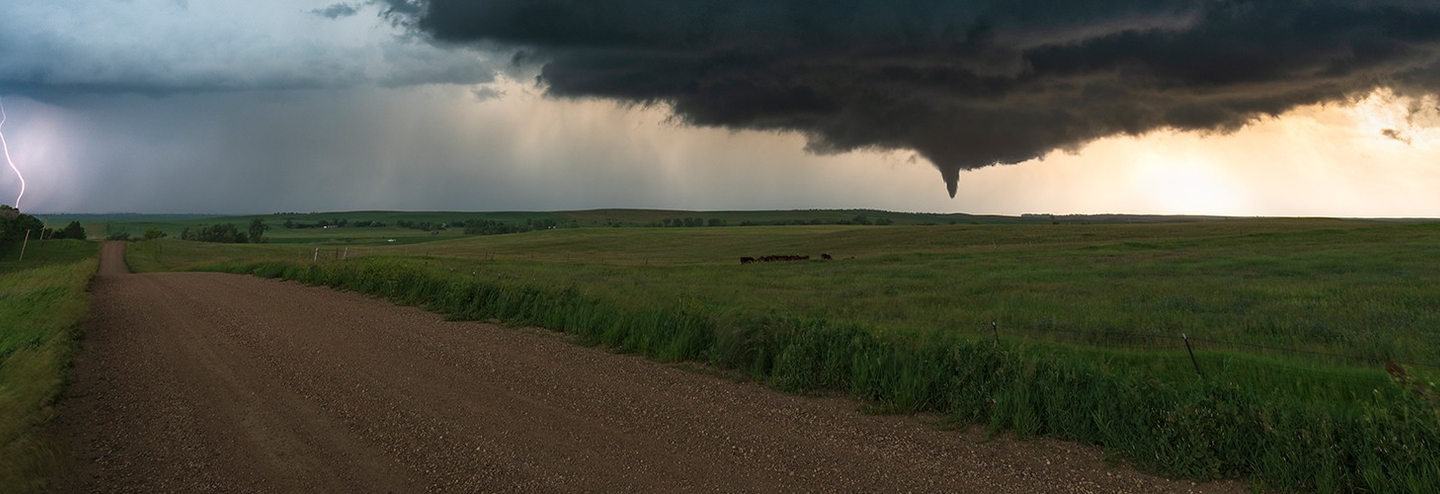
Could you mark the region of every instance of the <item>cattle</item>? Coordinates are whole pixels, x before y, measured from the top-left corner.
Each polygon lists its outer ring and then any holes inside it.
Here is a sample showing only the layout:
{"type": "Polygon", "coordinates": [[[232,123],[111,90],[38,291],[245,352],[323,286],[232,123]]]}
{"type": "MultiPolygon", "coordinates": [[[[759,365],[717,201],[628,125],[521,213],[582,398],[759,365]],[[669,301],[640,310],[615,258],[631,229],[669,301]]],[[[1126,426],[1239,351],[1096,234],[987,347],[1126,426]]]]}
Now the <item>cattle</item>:
{"type": "Polygon", "coordinates": [[[749,263],[744,259],[750,259],[750,262],[776,262],[799,261],[809,260],[811,256],[805,255],[770,255],[757,258],[742,258],[742,264],[749,263]]]}
{"type": "Polygon", "coordinates": [[[824,260],[833,260],[833,258],[830,254],[826,253],[822,253],[821,255],[821,259],[824,260]]]}
{"type": "Polygon", "coordinates": [[[743,265],[744,264],[748,264],[756,262],[756,259],[752,257],[741,257],[739,262],[743,265]]]}

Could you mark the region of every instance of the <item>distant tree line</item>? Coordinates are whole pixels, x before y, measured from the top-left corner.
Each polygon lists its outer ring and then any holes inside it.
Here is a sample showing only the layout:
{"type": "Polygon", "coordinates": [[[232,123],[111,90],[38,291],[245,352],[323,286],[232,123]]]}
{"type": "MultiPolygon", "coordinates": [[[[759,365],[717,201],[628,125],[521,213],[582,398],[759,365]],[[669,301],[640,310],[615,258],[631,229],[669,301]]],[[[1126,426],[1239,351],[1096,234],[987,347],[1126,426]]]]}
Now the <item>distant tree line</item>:
{"type": "Polygon", "coordinates": [[[332,220],[319,220],[314,223],[302,223],[291,220],[287,220],[281,225],[287,229],[300,229],[319,228],[342,227],[381,227],[388,226],[384,223],[376,221],[363,221],[351,222],[343,218],[332,220]]]}
{"type": "MultiPolygon", "coordinates": [[[[893,225],[893,220],[886,218],[877,218],[873,220],[862,214],[849,219],[843,219],[829,222],[819,219],[795,219],[787,221],[756,222],[747,220],[740,222],[738,226],[781,225],[821,225],[826,224],[849,225],[893,225]]],[[[728,226],[728,221],[717,218],[683,217],[685,218],[668,218],[660,221],[652,222],[647,226],[656,227],[719,227],[728,226]]]]}
{"type": "Polygon", "coordinates": [[[556,228],[558,225],[556,221],[550,219],[540,220],[526,220],[525,224],[508,224],[504,222],[478,219],[464,221],[463,232],[467,235],[493,235],[519,233],[556,228]]]}
{"type": "Polygon", "coordinates": [[[8,205],[0,205],[0,242],[16,240],[22,240],[28,230],[32,239],[76,239],[83,240],[87,238],[85,230],[78,221],[72,221],[62,228],[44,228],[44,222],[34,216],[22,213],[18,210],[8,205]]]}
{"type": "MultiPolygon", "coordinates": [[[[151,240],[168,237],[168,234],[162,231],[157,227],[151,226],[141,235],[140,240],[151,240]]],[[[137,240],[128,232],[122,232],[110,234],[106,240],[126,241],[137,240]]]]}
{"type": "MultiPolygon", "coordinates": [[[[442,232],[442,230],[457,229],[464,230],[465,235],[505,235],[505,233],[521,233],[547,229],[559,228],[560,224],[552,219],[528,219],[523,223],[509,223],[499,220],[477,219],[458,219],[447,222],[428,222],[428,220],[418,220],[400,219],[395,221],[396,228],[423,230],[427,232],[442,232]]],[[[387,223],[360,221],[355,223],[341,217],[341,219],[319,220],[313,223],[302,223],[288,218],[282,225],[289,229],[326,228],[383,228],[387,223]]],[[[221,232],[219,238],[230,238],[221,232]]],[[[192,234],[199,235],[199,231],[192,234]]]]}
{"type": "Polygon", "coordinates": [[[43,222],[33,216],[21,213],[16,209],[7,205],[0,205],[0,252],[4,252],[11,243],[24,237],[27,230],[37,233],[43,230],[43,222]]]}
{"type": "Polygon", "coordinates": [[[48,239],[70,239],[85,240],[87,235],[85,230],[78,221],[72,221],[62,228],[56,229],[46,228],[42,230],[43,234],[41,238],[48,239]]]}
{"type": "Polygon", "coordinates": [[[493,235],[519,233],[556,228],[558,225],[556,221],[548,219],[544,220],[527,219],[524,224],[509,224],[503,221],[480,219],[471,219],[467,220],[455,220],[447,222],[436,222],[400,220],[396,221],[396,227],[407,228],[435,232],[456,228],[462,229],[464,235],[493,235]]]}
{"type": "Polygon", "coordinates": [[[657,222],[653,222],[648,226],[657,227],[712,227],[727,226],[727,222],[724,219],[714,218],[707,219],[698,217],[685,217],[683,218],[667,218],[657,222]]]}
{"type": "Polygon", "coordinates": [[[263,233],[271,228],[260,219],[252,219],[247,231],[239,231],[235,224],[227,223],[203,226],[197,229],[185,228],[179,237],[183,240],[220,243],[262,243],[267,241],[263,233]]]}
{"type": "Polygon", "coordinates": [[[63,228],[55,229],[44,227],[44,222],[34,216],[22,213],[17,209],[7,205],[0,205],[0,253],[6,252],[10,246],[23,240],[28,230],[31,240],[48,239],[86,239],[86,232],[78,221],[72,221],[63,228]]]}
{"type": "Polygon", "coordinates": [[[464,220],[448,222],[413,221],[407,220],[397,220],[395,223],[397,227],[411,229],[426,231],[439,231],[448,229],[453,227],[458,228],[463,228],[465,223],[464,220]]]}

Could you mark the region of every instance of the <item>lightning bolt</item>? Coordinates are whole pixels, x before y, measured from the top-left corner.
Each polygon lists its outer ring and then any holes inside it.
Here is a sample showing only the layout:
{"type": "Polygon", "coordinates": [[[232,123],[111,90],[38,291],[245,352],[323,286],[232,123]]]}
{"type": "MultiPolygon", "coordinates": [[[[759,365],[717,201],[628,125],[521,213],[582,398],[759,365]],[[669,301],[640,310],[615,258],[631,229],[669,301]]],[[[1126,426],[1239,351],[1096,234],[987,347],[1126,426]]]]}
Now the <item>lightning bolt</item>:
{"type": "Polygon", "coordinates": [[[23,175],[13,161],[8,150],[8,143],[4,140],[3,125],[7,119],[3,103],[3,98],[0,98],[0,148],[3,148],[3,153],[7,162],[19,179],[21,185],[19,194],[16,199],[14,206],[17,210],[20,209],[20,202],[23,197],[25,190],[25,181],[23,175]]]}

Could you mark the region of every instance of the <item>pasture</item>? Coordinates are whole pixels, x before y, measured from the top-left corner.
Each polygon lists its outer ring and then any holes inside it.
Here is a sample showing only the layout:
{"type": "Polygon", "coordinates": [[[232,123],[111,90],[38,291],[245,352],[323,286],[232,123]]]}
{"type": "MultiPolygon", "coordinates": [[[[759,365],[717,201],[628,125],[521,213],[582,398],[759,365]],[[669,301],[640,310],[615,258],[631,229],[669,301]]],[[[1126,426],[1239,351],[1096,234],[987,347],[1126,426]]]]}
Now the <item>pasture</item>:
{"type": "Polygon", "coordinates": [[[1199,221],[1205,217],[1124,216],[1083,217],[1059,217],[1039,216],[1022,218],[990,215],[911,213],[867,210],[721,211],[679,211],[622,209],[547,212],[438,212],[370,211],[295,213],[237,216],[199,215],[91,214],[50,214],[37,216],[53,225],[62,225],[71,221],[79,221],[93,240],[124,232],[138,239],[150,227],[177,238],[182,231],[220,223],[233,223],[242,228],[253,219],[262,219],[272,228],[266,234],[272,243],[316,243],[326,245],[417,243],[462,237],[458,228],[440,228],[434,231],[397,226],[402,222],[441,224],[480,220],[516,225],[548,221],[560,228],[585,228],[666,226],[665,220],[698,219],[707,225],[742,226],[819,225],[874,223],[896,225],[1101,223],[1124,223],[1170,221],[1199,221]],[[284,228],[286,222],[313,226],[322,221],[332,225],[343,220],[349,226],[338,228],[284,228]],[[357,227],[353,225],[373,222],[385,225],[377,227],[357,227]]]}
{"type": "Polygon", "coordinates": [[[68,264],[96,258],[98,250],[98,243],[70,239],[52,240],[31,240],[24,248],[24,259],[21,260],[22,244],[18,242],[0,248],[0,275],[56,264],[68,264]]]}
{"type": "Polygon", "coordinates": [[[215,264],[268,261],[313,261],[317,247],[322,261],[379,257],[518,284],[573,289],[624,306],[651,306],[686,302],[719,311],[786,315],[853,322],[879,332],[991,334],[991,321],[1007,335],[1042,337],[1051,333],[1154,333],[1350,354],[1381,361],[1440,362],[1440,284],[1433,260],[1440,259],[1440,224],[1401,224],[1316,220],[1262,220],[1187,224],[886,227],[824,226],[721,228],[572,229],[443,240],[414,246],[214,245],[170,240],[133,247],[131,264],[142,270],[189,269],[215,264]],[[813,257],[807,262],[739,265],[740,257],[802,253],[813,257]],[[820,262],[822,252],[837,258],[820,262]]]}
{"type": "Polygon", "coordinates": [[[1433,383],[1440,357],[1440,224],[1305,219],[1154,223],[873,226],[842,225],[703,228],[564,228],[520,234],[442,239],[414,245],[221,245],[165,240],[132,245],[129,264],[136,270],[213,269],[277,276],[385,296],[461,318],[491,319],[572,332],[596,344],[668,360],[696,360],[728,368],[791,392],[849,393],[890,412],[938,411],[958,422],[1100,444],[1143,467],[1195,478],[1246,476],[1277,488],[1410,490],[1440,482],[1440,460],[1430,445],[1440,437],[1440,415],[1433,383]],[[799,254],[810,261],[740,264],[739,258],[799,254]],[[1385,362],[1402,362],[1403,380],[1386,373],[1385,362]],[[1196,359],[1184,349],[1181,333],[1191,339],[1196,359]]]}

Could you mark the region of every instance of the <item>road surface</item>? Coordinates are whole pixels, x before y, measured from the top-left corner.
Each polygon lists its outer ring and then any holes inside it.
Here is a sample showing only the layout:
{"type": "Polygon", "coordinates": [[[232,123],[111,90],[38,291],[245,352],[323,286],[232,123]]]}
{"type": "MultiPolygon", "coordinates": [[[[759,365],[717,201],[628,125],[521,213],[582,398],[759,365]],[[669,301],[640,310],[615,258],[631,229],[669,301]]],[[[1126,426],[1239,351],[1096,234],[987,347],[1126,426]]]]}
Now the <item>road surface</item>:
{"type": "Polygon", "coordinates": [[[101,274],[94,283],[92,312],[67,398],[61,402],[59,432],[78,465],[64,490],[115,492],[242,492],[747,491],[780,492],[808,491],[1133,492],[1236,490],[1237,484],[1201,485],[1146,476],[1126,467],[1106,467],[1098,450],[1051,440],[985,439],[979,431],[941,431],[914,417],[865,415],[851,399],[794,397],[701,371],[574,345],[555,333],[468,322],[446,322],[436,315],[349,293],[251,277],[205,273],[126,274],[122,243],[108,243],[102,250],[101,274]]]}

